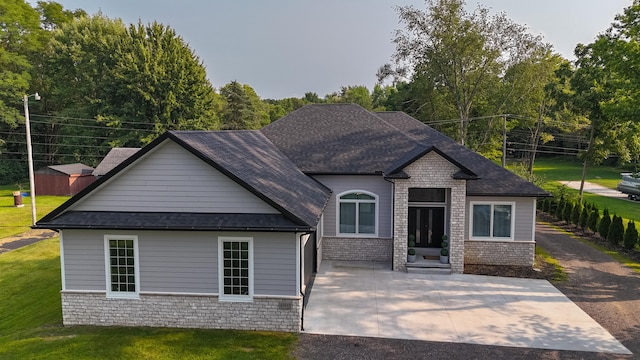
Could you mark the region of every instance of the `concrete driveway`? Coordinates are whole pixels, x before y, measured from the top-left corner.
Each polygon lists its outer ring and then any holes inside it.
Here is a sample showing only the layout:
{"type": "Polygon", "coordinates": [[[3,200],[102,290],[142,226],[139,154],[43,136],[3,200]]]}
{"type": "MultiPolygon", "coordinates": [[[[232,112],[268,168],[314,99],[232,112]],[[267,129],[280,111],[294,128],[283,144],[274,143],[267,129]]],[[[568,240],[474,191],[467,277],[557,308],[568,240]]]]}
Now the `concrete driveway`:
{"type": "Polygon", "coordinates": [[[631,354],[626,348],[590,317],[546,280],[508,278],[472,275],[430,275],[393,272],[385,264],[332,261],[324,260],[315,280],[304,316],[304,331],[309,333],[337,335],[391,338],[549,349],[631,354]]]}

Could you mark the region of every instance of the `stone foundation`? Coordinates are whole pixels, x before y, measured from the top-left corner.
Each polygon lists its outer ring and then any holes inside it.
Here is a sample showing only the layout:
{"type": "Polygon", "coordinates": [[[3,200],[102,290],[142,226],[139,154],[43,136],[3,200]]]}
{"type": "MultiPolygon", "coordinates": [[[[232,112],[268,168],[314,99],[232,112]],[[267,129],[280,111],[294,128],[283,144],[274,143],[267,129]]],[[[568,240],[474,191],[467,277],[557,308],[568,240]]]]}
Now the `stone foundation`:
{"type": "Polygon", "coordinates": [[[464,254],[465,264],[492,265],[505,265],[528,266],[533,266],[535,251],[535,242],[501,241],[465,241],[464,250],[464,254]]]}
{"type": "Polygon", "coordinates": [[[302,299],[254,297],[253,302],[232,302],[218,301],[218,296],[176,295],[140,295],[140,299],[108,299],[104,293],[86,293],[62,291],[62,312],[64,325],[127,326],[226,329],[279,331],[288,332],[299,332],[301,327],[301,317],[302,299]]]}
{"type": "Polygon", "coordinates": [[[324,237],[322,240],[322,258],[326,260],[366,261],[379,261],[388,262],[392,261],[393,239],[387,238],[352,238],[330,237],[324,237]]]}

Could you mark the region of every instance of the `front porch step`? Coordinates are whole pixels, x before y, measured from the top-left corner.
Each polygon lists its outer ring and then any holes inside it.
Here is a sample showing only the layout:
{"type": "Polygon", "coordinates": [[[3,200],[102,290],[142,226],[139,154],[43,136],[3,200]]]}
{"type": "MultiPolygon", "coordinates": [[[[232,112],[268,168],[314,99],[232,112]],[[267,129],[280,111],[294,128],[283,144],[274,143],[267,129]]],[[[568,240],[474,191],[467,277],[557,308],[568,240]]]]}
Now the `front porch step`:
{"type": "Polygon", "coordinates": [[[441,275],[449,275],[452,273],[450,267],[446,268],[442,268],[434,267],[430,268],[424,267],[411,267],[407,266],[407,273],[414,274],[418,274],[441,275]]]}
{"type": "Polygon", "coordinates": [[[433,274],[451,274],[451,265],[447,263],[448,264],[443,264],[436,260],[422,260],[411,263],[406,263],[407,272],[410,273],[433,274]]]}

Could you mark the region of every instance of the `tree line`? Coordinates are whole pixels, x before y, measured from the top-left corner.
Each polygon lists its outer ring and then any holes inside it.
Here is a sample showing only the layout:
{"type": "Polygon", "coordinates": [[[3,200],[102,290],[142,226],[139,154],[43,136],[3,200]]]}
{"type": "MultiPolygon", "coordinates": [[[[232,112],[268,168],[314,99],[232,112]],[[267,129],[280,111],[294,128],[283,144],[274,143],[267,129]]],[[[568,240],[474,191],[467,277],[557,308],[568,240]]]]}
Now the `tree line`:
{"type": "Polygon", "coordinates": [[[73,162],[95,165],[112,146],[141,147],[168,130],[258,129],[308,103],[355,103],[374,111],[403,111],[490,158],[497,159],[505,154],[525,159],[531,171],[536,154],[563,154],[580,157],[587,164],[595,164],[611,158],[622,163],[637,164],[640,156],[640,122],[637,117],[640,76],[637,72],[640,0],[622,11],[608,29],[587,45],[577,44],[573,63],[554,52],[552,46],[503,14],[491,15],[488,9],[480,5],[472,12],[466,12],[464,0],[428,0],[423,10],[408,6],[396,8],[402,26],[392,39],[396,49],[389,63],[379,67],[378,82],[371,90],[361,85],[343,86],[340,90],[322,97],[310,91],[300,98],[262,99],[249,85],[233,81],[216,90],[208,80],[202,61],[173,29],[158,22],[127,24],[100,13],[89,16],[83,9],[69,10],[54,2],[39,1],[34,7],[24,0],[6,0],[0,4],[0,181],[7,184],[26,177],[25,132],[21,97],[39,91],[43,100],[29,102],[36,166],[73,162]]]}

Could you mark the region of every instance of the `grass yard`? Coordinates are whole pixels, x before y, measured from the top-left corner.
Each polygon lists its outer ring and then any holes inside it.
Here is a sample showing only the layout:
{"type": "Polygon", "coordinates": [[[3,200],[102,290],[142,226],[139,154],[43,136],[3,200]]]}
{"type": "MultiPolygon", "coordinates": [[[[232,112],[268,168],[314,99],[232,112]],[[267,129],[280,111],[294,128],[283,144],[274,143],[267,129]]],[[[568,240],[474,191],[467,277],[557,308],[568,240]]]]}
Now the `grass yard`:
{"type": "MultiPolygon", "coordinates": [[[[570,161],[559,159],[550,159],[545,158],[537,160],[534,170],[536,174],[544,177],[546,184],[543,186],[545,190],[555,192],[558,188],[562,186],[558,181],[566,180],[569,181],[580,181],[582,173],[582,164],[576,161],[570,161]]],[[[623,218],[626,226],[626,221],[631,220],[640,221],[640,202],[634,202],[621,199],[612,198],[586,192],[584,192],[584,197],[585,201],[595,204],[601,211],[608,207],[611,215],[616,214],[623,218]]],[[[586,181],[599,184],[606,187],[615,189],[621,178],[620,173],[626,171],[618,168],[602,166],[597,166],[588,168],[586,181]]],[[[579,191],[565,187],[566,193],[577,199],[579,191]]]]}
{"type": "MultiPolygon", "coordinates": [[[[578,161],[572,161],[555,158],[541,158],[536,160],[534,169],[534,173],[544,177],[545,181],[580,181],[582,176],[582,164],[578,161]]],[[[606,187],[615,189],[621,178],[620,173],[629,171],[620,168],[616,168],[608,166],[590,166],[587,170],[587,174],[586,181],[598,184],[606,187]]]]}
{"type": "Polygon", "coordinates": [[[264,332],[182,329],[75,327],[64,328],[61,323],[59,243],[58,238],[43,241],[27,247],[0,255],[0,359],[6,360],[19,359],[233,359],[289,359],[297,338],[296,334],[264,332]]]}
{"type": "MultiPolygon", "coordinates": [[[[20,208],[14,207],[13,192],[17,190],[14,185],[2,185],[0,188],[0,238],[2,238],[28,231],[32,221],[31,214],[31,201],[30,197],[23,197],[23,201],[24,207],[20,208]]],[[[37,196],[36,201],[37,219],[41,218],[71,197],[67,196],[37,196]]]]}

